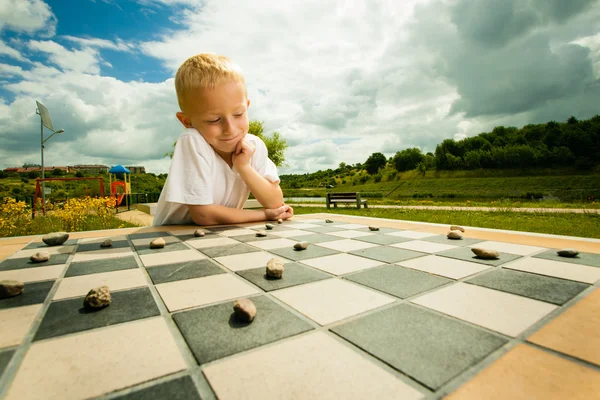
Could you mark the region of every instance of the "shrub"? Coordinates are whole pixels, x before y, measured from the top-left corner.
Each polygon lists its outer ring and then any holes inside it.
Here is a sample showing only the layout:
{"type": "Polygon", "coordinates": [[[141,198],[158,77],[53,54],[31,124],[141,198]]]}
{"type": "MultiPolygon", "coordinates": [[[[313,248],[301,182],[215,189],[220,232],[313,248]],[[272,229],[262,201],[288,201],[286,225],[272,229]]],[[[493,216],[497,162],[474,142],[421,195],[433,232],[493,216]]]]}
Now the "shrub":
{"type": "Polygon", "coordinates": [[[380,173],[376,173],[378,174],[373,175],[374,181],[375,183],[379,183],[381,181],[382,177],[380,173]]]}
{"type": "Polygon", "coordinates": [[[30,217],[30,208],[24,201],[17,201],[12,198],[5,198],[0,205],[0,236],[11,236],[24,234],[27,230],[31,222],[30,217]]]}

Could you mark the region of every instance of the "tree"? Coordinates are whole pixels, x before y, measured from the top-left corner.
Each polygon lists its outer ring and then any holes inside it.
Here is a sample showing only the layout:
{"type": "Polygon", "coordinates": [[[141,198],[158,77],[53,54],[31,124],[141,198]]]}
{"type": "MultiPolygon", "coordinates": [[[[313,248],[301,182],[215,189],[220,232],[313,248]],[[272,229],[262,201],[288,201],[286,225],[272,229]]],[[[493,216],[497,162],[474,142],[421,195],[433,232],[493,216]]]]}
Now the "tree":
{"type": "Polygon", "coordinates": [[[387,160],[385,156],[381,152],[376,152],[371,155],[366,161],[364,165],[366,170],[368,174],[372,175],[377,173],[381,168],[385,167],[387,160]]]}
{"type": "Polygon", "coordinates": [[[284,154],[286,149],[289,147],[286,140],[281,137],[280,133],[274,132],[269,138],[263,134],[263,121],[254,121],[250,121],[248,133],[258,136],[266,144],[269,159],[278,167],[282,166],[285,162],[285,158],[284,154]]]}
{"type": "Polygon", "coordinates": [[[397,171],[401,172],[415,169],[419,163],[425,160],[425,156],[424,156],[419,148],[410,148],[397,152],[393,159],[394,165],[397,171]]]}

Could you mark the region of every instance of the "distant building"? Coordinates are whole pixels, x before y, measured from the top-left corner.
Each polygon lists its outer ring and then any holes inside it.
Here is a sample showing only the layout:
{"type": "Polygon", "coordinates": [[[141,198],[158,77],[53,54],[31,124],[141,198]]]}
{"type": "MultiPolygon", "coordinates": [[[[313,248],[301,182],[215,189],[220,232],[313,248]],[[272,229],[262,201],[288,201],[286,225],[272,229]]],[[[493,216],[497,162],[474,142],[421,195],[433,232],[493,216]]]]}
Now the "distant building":
{"type": "MultiPolygon", "coordinates": [[[[3,171],[7,173],[22,173],[37,172],[41,172],[41,167],[8,167],[10,168],[5,168],[3,171]]],[[[44,167],[45,174],[46,173],[51,173],[54,169],[58,169],[63,171],[67,173],[71,170],[68,166],[52,166],[50,167],[44,167]]]]}
{"type": "Polygon", "coordinates": [[[144,174],[146,173],[145,168],[144,166],[126,166],[126,168],[130,170],[131,173],[137,173],[144,174]]]}
{"type": "Polygon", "coordinates": [[[80,164],[76,165],[70,166],[71,170],[76,171],[92,173],[107,173],[109,169],[109,167],[105,165],[97,164],[80,164]]]}

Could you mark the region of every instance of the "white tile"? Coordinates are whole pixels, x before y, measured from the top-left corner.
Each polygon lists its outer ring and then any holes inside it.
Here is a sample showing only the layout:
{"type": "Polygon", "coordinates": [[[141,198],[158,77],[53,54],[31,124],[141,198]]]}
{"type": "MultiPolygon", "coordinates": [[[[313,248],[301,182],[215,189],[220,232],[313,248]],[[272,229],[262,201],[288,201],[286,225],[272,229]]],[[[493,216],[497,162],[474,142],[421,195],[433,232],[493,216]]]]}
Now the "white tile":
{"type": "Polygon", "coordinates": [[[64,246],[52,246],[33,249],[20,250],[7,258],[13,259],[18,258],[28,258],[37,253],[44,251],[49,253],[52,259],[52,255],[65,254],[71,254],[76,246],[73,245],[68,245],[64,246]]]}
{"type": "Polygon", "coordinates": [[[58,265],[54,265],[42,267],[26,268],[12,270],[0,271],[0,280],[17,280],[25,283],[32,282],[50,280],[56,279],[61,276],[66,264],[62,264],[58,265]]]}
{"type": "Polygon", "coordinates": [[[323,219],[296,219],[296,221],[308,223],[322,223],[326,221],[323,219]]]}
{"type": "Polygon", "coordinates": [[[309,223],[305,223],[295,222],[293,223],[288,223],[284,225],[288,228],[300,229],[307,228],[314,228],[323,226],[309,223]]]}
{"type": "Polygon", "coordinates": [[[412,302],[507,335],[515,337],[557,308],[555,305],[507,293],[460,282],[417,297],[412,302]]]}
{"type": "Polygon", "coordinates": [[[190,235],[194,234],[197,230],[201,231],[205,233],[209,233],[210,231],[206,229],[203,229],[198,227],[198,228],[183,229],[179,230],[168,231],[168,233],[172,234],[177,236],[190,235]]]}
{"type": "Polygon", "coordinates": [[[396,263],[398,265],[438,275],[454,279],[460,279],[474,274],[490,268],[492,267],[490,266],[482,264],[444,257],[440,257],[433,255],[430,255],[421,257],[396,263]]]}
{"type": "Polygon", "coordinates": [[[405,249],[411,250],[428,253],[434,253],[452,249],[458,246],[436,243],[418,240],[411,240],[413,241],[404,242],[390,245],[390,246],[405,249]]]}
{"type": "Polygon", "coordinates": [[[298,236],[307,235],[311,235],[315,233],[301,230],[293,229],[288,229],[290,230],[276,231],[269,231],[269,234],[285,238],[298,236]]]}
{"type": "Polygon", "coordinates": [[[474,247],[488,249],[506,253],[518,255],[525,256],[541,252],[542,251],[547,250],[547,248],[541,247],[508,243],[503,242],[491,241],[486,241],[473,244],[468,247],[474,247]]]}
{"type": "MultiPolygon", "coordinates": [[[[154,238],[145,238],[133,239],[132,242],[134,246],[149,246],[150,243],[155,240],[159,238],[156,237],[152,237],[154,238]]],[[[174,236],[164,236],[160,238],[165,239],[165,243],[170,243],[181,242],[181,240],[174,236]]]]}
{"type": "Polygon", "coordinates": [[[72,258],[71,262],[80,262],[96,260],[105,259],[117,258],[131,256],[134,254],[128,246],[127,248],[108,248],[100,250],[91,251],[85,252],[77,252],[72,258]]]}
{"type": "Polygon", "coordinates": [[[341,279],[328,279],[325,280],[274,291],[271,294],[321,325],[326,325],[376,308],[395,301],[394,298],[341,279]]]}
{"type": "Polygon", "coordinates": [[[346,231],[330,232],[326,233],[329,235],[335,236],[343,238],[348,238],[348,239],[360,237],[371,236],[375,234],[373,233],[361,231],[347,230],[346,231]]]}
{"type": "Polygon", "coordinates": [[[262,291],[250,285],[241,279],[231,274],[219,274],[206,277],[176,281],[156,285],[156,288],[170,312],[187,308],[206,305],[213,303],[256,294],[262,291]]]}
{"type": "Polygon", "coordinates": [[[60,285],[54,296],[53,300],[57,300],[76,297],[85,295],[93,288],[106,285],[112,291],[134,288],[137,287],[146,286],[147,282],[141,270],[138,268],[131,269],[76,276],[65,278],[60,282],[60,285]]]}
{"type": "Polygon", "coordinates": [[[219,399],[225,400],[240,399],[257,399],[268,400],[291,399],[337,399],[352,400],[375,399],[397,399],[414,400],[421,399],[423,395],[390,373],[323,332],[314,332],[293,338],[218,362],[206,367],[203,371],[219,399]],[[235,379],[232,379],[232,371],[235,371],[235,379]]]}
{"type": "Polygon", "coordinates": [[[297,243],[296,241],[284,238],[277,239],[267,240],[247,242],[246,244],[251,245],[264,250],[269,250],[273,249],[289,247],[293,247],[297,243]]]}
{"type": "Polygon", "coordinates": [[[243,228],[239,228],[241,229],[236,229],[226,230],[218,233],[223,236],[230,237],[246,235],[255,234],[256,232],[252,230],[243,228]]]}
{"type": "Polygon", "coordinates": [[[402,231],[387,233],[385,233],[386,235],[402,237],[413,239],[420,239],[434,236],[438,236],[438,234],[418,231],[405,230],[407,231],[402,231]]]}
{"type": "Polygon", "coordinates": [[[187,366],[164,318],[152,318],[64,336],[50,340],[34,342],[27,351],[7,394],[6,399],[88,399],[184,370],[187,366]]]}
{"type": "Polygon", "coordinates": [[[337,224],[333,225],[337,228],[346,229],[358,229],[367,228],[368,226],[369,225],[357,224],[337,224]]]}
{"type": "Polygon", "coordinates": [[[353,255],[343,253],[333,255],[303,260],[300,262],[313,267],[336,275],[340,275],[370,268],[384,264],[383,262],[353,255]]]}
{"type": "Polygon", "coordinates": [[[228,245],[239,244],[240,242],[234,239],[226,237],[211,237],[205,236],[204,238],[200,238],[196,240],[192,240],[187,242],[189,244],[193,247],[197,249],[209,248],[228,245]]]}
{"type": "Polygon", "coordinates": [[[140,258],[145,267],[157,266],[158,265],[171,264],[199,260],[208,258],[203,254],[199,253],[198,251],[192,250],[182,250],[180,251],[175,251],[151,254],[140,255],[140,258]]]}
{"type": "Polygon", "coordinates": [[[502,267],[554,277],[576,281],[592,284],[600,280],[600,268],[559,261],[536,258],[532,258],[526,257],[505,265],[502,267]]]}
{"type": "Polygon", "coordinates": [[[27,334],[31,326],[42,307],[42,304],[37,304],[33,305],[17,307],[0,310],[0,339],[0,348],[19,345],[27,334]]]}
{"type": "Polygon", "coordinates": [[[342,240],[338,240],[326,242],[317,243],[315,245],[335,250],[348,252],[349,251],[359,250],[369,248],[376,247],[379,245],[370,243],[357,241],[350,239],[344,239],[342,240]]]}
{"type": "Polygon", "coordinates": [[[99,238],[85,238],[79,239],[79,244],[96,243],[102,243],[102,242],[107,239],[111,239],[114,243],[114,241],[126,241],[127,237],[125,235],[122,235],[118,236],[107,236],[99,238]]]}
{"type": "MultiPolygon", "coordinates": [[[[258,252],[246,253],[228,256],[218,257],[213,259],[233,271],[237,271],[261,267],[266,267],[268,261],[274,258],[282,258],[272,254],[262,251],[258,252]]],[[[282,259],[285,263],[290,261],[282,259]]]]}

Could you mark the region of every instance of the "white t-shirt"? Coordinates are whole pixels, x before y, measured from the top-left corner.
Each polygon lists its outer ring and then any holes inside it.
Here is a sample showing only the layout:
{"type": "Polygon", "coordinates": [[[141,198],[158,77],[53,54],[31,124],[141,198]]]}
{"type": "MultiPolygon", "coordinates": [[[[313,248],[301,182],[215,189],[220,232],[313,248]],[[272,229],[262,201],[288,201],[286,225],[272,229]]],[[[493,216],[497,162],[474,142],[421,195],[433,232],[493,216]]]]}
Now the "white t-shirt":
{"type": "MultiPolygon", "coordinates": [[[[154,217],[153,225],[195,224],[186,205],[208,205],[212,204],[241,209],[248,198],[250,191],[234,167],[230,167],[214,150],[196,129],[188,128],[182,133],[177,142],[168,176],[159,198],[154,217]]],[[[255,135],[247,134],[246,138],[256,149],[250,161],[251,166],[263,177],[271,182],[280,182],[274,163],[269,159],[266,146],[262,140],[255,135]]]]}

